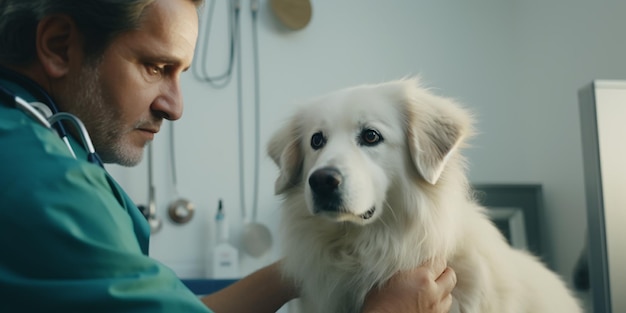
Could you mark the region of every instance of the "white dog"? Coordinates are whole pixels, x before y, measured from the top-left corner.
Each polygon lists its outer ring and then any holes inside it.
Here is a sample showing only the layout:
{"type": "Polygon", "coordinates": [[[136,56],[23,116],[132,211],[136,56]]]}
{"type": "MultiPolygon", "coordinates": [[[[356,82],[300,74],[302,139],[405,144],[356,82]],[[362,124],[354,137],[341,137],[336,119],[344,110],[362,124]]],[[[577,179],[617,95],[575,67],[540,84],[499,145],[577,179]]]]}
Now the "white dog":
{"type": "Polygon", "coordinates": [[[275,133],[268,145],[268,152],[281,171],[275,185],[275,193],[284,196],[283,210],[284,272],[301,286],[302,312],[328,313],[359,312],[368,291],[384,283],[396,272],[414,268],[428,260],[444,258],[457,274],[458,283],[453,292],[453,311],[467,313],[571,313],[582,312],[578,303],[561,279],[528,253],[511,248],[497,229],[485,215],[485,210],[473,200],[465,172],[464,161],[458,150],[470,134],[472,121],[470,115],[453,101],[437,96],[420,86],[417,79],[406,79],[375,85],[359,86],[335,92],[313,100],[295,113],[289,123],[275,133]]]}

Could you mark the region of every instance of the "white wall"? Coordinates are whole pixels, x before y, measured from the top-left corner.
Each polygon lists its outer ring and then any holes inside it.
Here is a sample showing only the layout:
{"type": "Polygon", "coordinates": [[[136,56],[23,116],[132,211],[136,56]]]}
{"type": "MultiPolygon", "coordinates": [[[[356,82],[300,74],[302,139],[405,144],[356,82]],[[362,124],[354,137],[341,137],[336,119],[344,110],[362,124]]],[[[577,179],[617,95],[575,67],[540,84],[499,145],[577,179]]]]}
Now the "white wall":
{"type": "MultiPolygon", "coordinates": [[[[622,39],[626,21],[621,15],[626,9],[626,2],[539,0],[422,1],[406,0],[381,1],[371,0],[313,1],[313,18],[306,29],[295,32],[286,30],[273,18],[266,0],[261,2],[259,33],[261,69],[261,142],[265,143],[296,102],[321,93],[356,84],[378,82],[418,74],[440,94],[456,98],[477,113],[479,132],[466,152],[470,161],[470,179],[477,183],[538,183],[544,186],[545,213],[544,247],[549,250],[547,262],[569,280],[583,242],[586,225],[577,93],[578,88],[596,78],[626,79],[626,42],[622,39]]],[[[219,198],[224,199],[227,213],[231,218],[233,239],[238,240],[239,212],[235,80],[227,88],[217,90],[195,80],[190,72],[183,79],[186,107],[185,116],[176,126],[179,191],[198,205],[197,215],[189,225],[177,226],[167,222],[163,230],[153,237],[152,254],[172,266],[183,276],[202,275],[207,249],[207,232],[219,198]]],[[[248,207],[252,198],[252,124],[253,101],[252,61],[248,1],[243,0],[242,18],[244,93],[246,112],[246,186],[248,207]]],[[[278,215],[278,199],[273,196],[273,182],[276,176],[276,168],[262,153],[259,206],[262,221],[275,227],[278,215]]],[[[167,152],[167,130],[154,143],[157,152],[157,200],[160,215],[165,216],[165,206],[172,198],[167,152]]],[[[211,34],[212,72],[217,73],[225,67],[226,51],[225,3],[219,0],[211,34]]],[[[110,169],[138,202],[147,202],[145,168],[144,164],[125,172],[113,165],[110,169]]],[[[278,257],[276,248],[271,255],[261,260],[244,259],[244,273],[278,257]]]]}
{"type": "Polygon", "coordinates": [[[576,93],[571,92],[597,78],[626,79],[626,63],[622,62],[626,51],[626,42],[618,39],[626,24],[620,14],[626,10],[626,3],[621,1],[599,1],[594,3],[583,1],[517,1],[516,10],[523,20],[518,21],[517,49],[519,53],[520,75],[517,105],[526,107],[525,118],[532,127],[526,128],[529,165],[528,169],[536,179],[544,183],[547,210],[548,234],[547,247],[552,252],[552,264],[562,271],[568,271],[572,268],[576,251],[571,243],[582,241],[582,229],[586,226],[580,131],[576,93]]]}

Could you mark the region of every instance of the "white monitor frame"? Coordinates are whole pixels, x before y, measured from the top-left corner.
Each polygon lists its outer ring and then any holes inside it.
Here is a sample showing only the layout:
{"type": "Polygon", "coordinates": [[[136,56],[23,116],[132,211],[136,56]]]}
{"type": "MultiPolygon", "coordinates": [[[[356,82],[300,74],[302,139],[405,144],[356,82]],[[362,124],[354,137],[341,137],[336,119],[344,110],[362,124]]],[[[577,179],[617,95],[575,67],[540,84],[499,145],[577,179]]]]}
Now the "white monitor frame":
{"type": "Polygon", "coordinates": [[[598,80],[579,90],[579,97],[581,128],[587,206],[589,267],[590,283],[594,312],[599,313],[619,313],[626,312],[626,162],[626,81],[598,80]]]}

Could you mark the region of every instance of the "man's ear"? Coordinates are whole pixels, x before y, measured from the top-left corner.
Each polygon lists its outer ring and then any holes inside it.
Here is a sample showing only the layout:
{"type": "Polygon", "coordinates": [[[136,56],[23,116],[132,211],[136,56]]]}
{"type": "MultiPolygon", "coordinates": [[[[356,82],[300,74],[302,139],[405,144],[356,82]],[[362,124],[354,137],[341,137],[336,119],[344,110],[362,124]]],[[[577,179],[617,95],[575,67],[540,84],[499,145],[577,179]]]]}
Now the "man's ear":
{"type": "Polygon", "coordinates": [[[83,54],[83,44],[82,37],[73,19],[67,15],[60,14],[45,17],[40,21],[37,27],[36,40],[36,49],[38,59],[44,70],[49,77],[58,78],[63,76],[69,71],[71,63],[82,60],[83,54]]]}

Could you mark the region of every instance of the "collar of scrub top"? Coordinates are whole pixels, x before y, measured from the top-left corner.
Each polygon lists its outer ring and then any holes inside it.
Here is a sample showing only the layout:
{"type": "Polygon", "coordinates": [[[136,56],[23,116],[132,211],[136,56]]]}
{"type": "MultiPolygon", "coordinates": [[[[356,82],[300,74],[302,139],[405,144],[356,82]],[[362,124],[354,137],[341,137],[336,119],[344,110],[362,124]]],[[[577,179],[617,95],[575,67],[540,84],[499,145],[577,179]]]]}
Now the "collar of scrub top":
{"type": "Polygon", "coordinates": [[[103,163],[95,151],[89,135],[82,122],[75,116],[71,114],[59,111],[56,104],[47,92],[36,83],[27,77],[21,74],[0,66],[0,79],[6,80],[23,88],[40,102],[27,102],[14,94],[5,87],[0,85],[0,99],[8,103],[14,103],[46,127],[54,128],[59,136],[67,146],[73,156],[76,158],[75,153],[70,144],[66,130],[61,121],[68,120],[72,122],[77,129],[87,153],[87,160],[92,163],[104,168],[103,163]]]}

